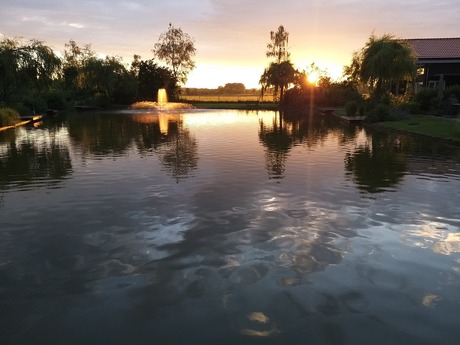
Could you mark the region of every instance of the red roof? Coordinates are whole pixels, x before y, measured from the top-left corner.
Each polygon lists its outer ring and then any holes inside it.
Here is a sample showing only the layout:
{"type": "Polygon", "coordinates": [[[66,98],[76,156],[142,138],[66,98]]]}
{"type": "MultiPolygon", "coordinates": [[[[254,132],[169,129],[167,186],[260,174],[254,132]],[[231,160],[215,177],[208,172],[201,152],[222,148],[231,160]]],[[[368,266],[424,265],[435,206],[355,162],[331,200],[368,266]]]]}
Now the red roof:
{"type": "Polygon", "coordinates": [[[445,59],[460,58],[460,38],[425,38],[423,39],[407,39],[407,42],[411,44],[415,50],[419,59],[445,59]]]}

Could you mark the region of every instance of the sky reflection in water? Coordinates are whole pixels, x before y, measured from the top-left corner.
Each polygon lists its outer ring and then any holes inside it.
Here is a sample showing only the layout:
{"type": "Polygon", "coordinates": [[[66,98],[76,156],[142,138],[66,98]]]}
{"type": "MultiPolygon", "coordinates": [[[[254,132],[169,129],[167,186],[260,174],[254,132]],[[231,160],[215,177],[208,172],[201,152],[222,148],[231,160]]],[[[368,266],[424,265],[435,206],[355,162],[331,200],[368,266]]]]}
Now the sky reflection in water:
{"type": "Polygon", "coordinates": [[[265,343],[357,344],[454,343],[460,336],[458,325],[460,273],[460,211],[457,194],[460,187],[459,148],[405,136],[392,136],[364,129],[342,127],[332,119],[320,115],[191,110],[184,113],[90,113],[64,117],[36,128],[22,127],[13,132],[0,132],[0,338],[5,344],[48,343],[185,343],[253,343],[261,337],[265,343]]]}

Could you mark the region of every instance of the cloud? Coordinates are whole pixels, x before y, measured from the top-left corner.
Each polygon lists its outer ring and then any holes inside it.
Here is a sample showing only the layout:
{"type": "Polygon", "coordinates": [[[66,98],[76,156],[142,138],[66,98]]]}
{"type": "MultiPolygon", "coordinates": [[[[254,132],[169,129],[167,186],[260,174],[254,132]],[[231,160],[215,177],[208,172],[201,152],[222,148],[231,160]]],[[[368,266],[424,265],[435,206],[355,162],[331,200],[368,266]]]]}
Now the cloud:
{"type": "Polygon", "coordinates": [[[216,65],[262,67],[267,63],[265,52],[271,30],[275,30],[282,24],[290,34],[290,44],[293,62],[302,65],[313,62],[339,66],[349,63],[352,52],[361,48],[373,31],[377,35],[390,33],[403,38],[436,37],[458,37],[458,13],[452,9],[458,8],[458,0],[441,0],[434,2],[430,0],[385,1],[369,0],[263,0],[172,0],[157,2],[146,0],[82,0],[78,1],[60,0],[17,0],[2,4],[0,15],[2,31],[6,37],[22,36],[27,39],[35,38],[62,50],[65,43],[72,39],[81,44],[91,44],[92,48],[110,55],[122,56],[127,61],[136,53],[147,59],[153,57],[151,50],[161,33],[166,31],[169,23],[181,28],[195,39],[197,51],[196,62],[203,65],[216,65]]]}

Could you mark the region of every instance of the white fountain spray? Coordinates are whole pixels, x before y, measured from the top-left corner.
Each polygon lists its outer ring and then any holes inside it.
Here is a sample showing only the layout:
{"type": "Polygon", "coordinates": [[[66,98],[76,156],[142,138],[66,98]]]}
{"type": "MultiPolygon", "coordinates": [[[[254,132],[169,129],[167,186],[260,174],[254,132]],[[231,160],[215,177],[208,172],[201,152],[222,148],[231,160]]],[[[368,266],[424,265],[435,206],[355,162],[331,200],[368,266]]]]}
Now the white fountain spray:
{"type": "Polygon", "coordinates": [[[191,105],[186,103],[170,102],[168,100],[166,89],[162,88],[157,91],[157,102],[145,101],[137,102],[131,105],[131,109],[143,109],[154,110],[165,111],[169,110],[190,109],[195,108],[191,105]]]}
{"type": "Polygon", "coordinates": [[[162,109],[167,102],[168,104],[168,99],[166,91],[164,88],[162,88],[158,90],[157,97],[157,102],[159,105],[160,109],[162,109]]]}

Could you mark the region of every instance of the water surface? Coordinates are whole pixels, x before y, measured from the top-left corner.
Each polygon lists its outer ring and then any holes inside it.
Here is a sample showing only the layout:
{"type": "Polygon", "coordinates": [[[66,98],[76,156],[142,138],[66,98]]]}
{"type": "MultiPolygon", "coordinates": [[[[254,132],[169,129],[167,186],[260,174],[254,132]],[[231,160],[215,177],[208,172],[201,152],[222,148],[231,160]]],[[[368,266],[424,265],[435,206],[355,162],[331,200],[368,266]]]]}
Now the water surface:
{"type": "Polygon", "coordinates": [[[334,119],[313,114],[280,114],[276,112],[210,111],[190,110],[182,112],[147,113],[107,112],[71,115],[41,124],[0,133],[0,344],[212,344],[217,343],[266,344],[457,344],[460,337],[460,148],[427,139],[379,133],[364,128],[340,126],[334,119]]]}

